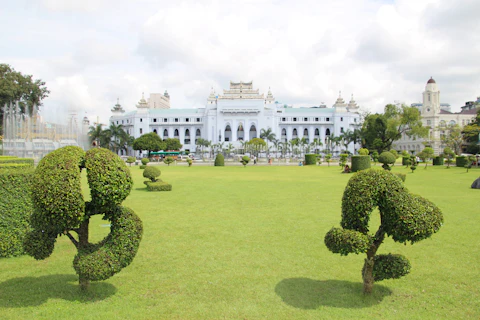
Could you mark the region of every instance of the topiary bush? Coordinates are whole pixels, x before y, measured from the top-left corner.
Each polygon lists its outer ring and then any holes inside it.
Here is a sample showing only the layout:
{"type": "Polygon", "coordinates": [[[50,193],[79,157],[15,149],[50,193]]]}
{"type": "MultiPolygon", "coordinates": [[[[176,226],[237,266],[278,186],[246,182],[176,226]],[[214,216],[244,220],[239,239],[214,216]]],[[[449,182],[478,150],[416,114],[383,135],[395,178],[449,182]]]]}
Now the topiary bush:
{"type": "Polygon", "coordinates": [[[347,162],[348,156],[348,154],[340,154],[339,165],[340,167],[341,165],[342,169],[344,168],[347,162]]]}
{"type": "Polygon", "coordinates": [[[240,161],[244,166],[245,168],[248,163],[249,163],[250,159],[248,156],[243,156],[240,161]]]}
{"type": "Polygon", "coordinates": [[[407,166],[411,165],[410,164],[410,156],[403,156],[402,159],[402,165],[407,166]]]}
{"type": "Polygon", "coordinates": [[[457,156],[455,159],[456,163],[455,161],[457,167],[465,167],[465,164],[467,164],[467,157],[463,156],[457,156]]]}
{"type": "Polygon", "coordinates": [[[360,148],[358,152],[359,155],[369,155],[369,150],[366,148],[360,148]]]}
{"type": "Polygon", "coordinates": [[[142,158],[141,161],[142,165],[145,166],[151,161],[147,158],[142,158]]]}
{"type": "Polygon", "coordinates": [[[161,175],[161,171],[157,168],[153,166],[147,166],[143,172],[143,177],[150,179],[151,182],[156,182],[158,177],[161,175]]]}
{"type": "Polygon", "coordinates": [[[390,236],[396,242],[405,243],[409,242],[414,243],[430,237],[434,233],[438,231],[443,223],[443,216],[439,208],[429,201],[421,197],[409,193],[400,179],[388,171],[382,170],[369,169],[358,172],[350,179],[344,191],[342,202],[342,210],[341,229],[333,228],[325,235],[325,244],[330,251],[344,255],[351,253],[366,253],[366,257],[362,272],[364,284],[364,293],[371,293],[375,279],[379,281],[385,279],[401,277],[409,272],[410,266],[406,258],[395,255],[377,256],[376,252],[386,236],[390,236]],[[370,214],[376,207],[379,211],[381,217],[379,229],[371,234],[369,226],[370,214]]]}
{"type": "Polygon", "coordinates": [[[395,163],[396,159],[394,155],[394,154],[389,151],[385,151],[381,153],[378,158],[378,161],[383,164],[382,167],[383,168],[386,170],[391,170],[390,164],[391,165],[393,165],[395,163]]]}
{"type": "Polygon", "coordinates": [[[163,162],[169,166],[169,165],[175,161],[173,158],[174,157],[168,156],[164,158],[163,162]]]}
{"type": "Polygon", "coordinates": [[[2,156],[4,157],[0,157],[0,169],[5,169],[26,168],[33,168],[34,166],[34,159],[30,158],[21,158],[10,156],[2,156]]]}
{"type": "Polygon", "coordinates": [[[120,205],[129,194],[133,183],[128,167],[117,155],[106,149],[98,148],[92,149],[85,153],[81,148],[70,146],[55,150],[44,157],[36,168],[33,180],[32,197],[34,208],[30,223],[32,231],[27,234],[25,241],[25,251],[38,260],[51,256],[57,237],[66,235],[76,247],[78,252],[74,259],[74,268],[79,277],[79,282],[82,289],[87,289],[90,281],[104,280],[110,277],[131,263],[138,249],[143,231],[142,222],[131,209],[126,208],[120,205]],[[90,243],[88,230],[90,217],[101,213],[105,220],[109,220],[111,225],[110,234],[97,244],[90,243]],[[86,169],[91,201],[85,202],[82,194],[81,169],[86,169]],[[75,232],[79,238],[74,237],[70,232],[75,232]]]}
{"type": "Polygon", "coordinates": [[[33,211],[33,204],[31,200],[31,184],[33,176],[33,168],[27,168],[20,170],[0,170],[0,257],[9,257],[18,256],[24,254],[24,250],[23,243],[26,235],[30,228],[29,223],[30,217],[33,211]]]}
{"type": "Polygon", "coordinates": [[[316,165],[317,159],[317,155],[315,154],[305,154],[305,165],[316,165]]]}
{"type": "Polygon", "coordinates": [[[150,182],[152,181],[146,181],[147,189],[149,191],[171,191],[172,189],[172,185],[162,181],[150,182]]]}
{"type": "Polygon", "coordinates": [[[443,166],[444,164],[444,157],[442,156],[437,156],[433,158],[433,165],[436,166],[443,166]]]}
{"type": "Polygon", "coordinates": [[[219,153],[218,153],[215,159],[214,166],[222,166],[226,165],[224,163],[224,158],[223,154],[219,153]]]}
{"type": "Polygon", "coordinates": [[[126,161],[126,162],[130,164],[131,167],[131,164],[136,162],[136,158],[132,156],[129,156],[126,161]]]}
{"type": "Polygon", "coordinates": [[[352,172],[356,172],[358,171],[367,169],[371,167],[370,155],[356,155],[356,156],[352,156],[351,159],[352,166],[351,168],[352,172]]]}

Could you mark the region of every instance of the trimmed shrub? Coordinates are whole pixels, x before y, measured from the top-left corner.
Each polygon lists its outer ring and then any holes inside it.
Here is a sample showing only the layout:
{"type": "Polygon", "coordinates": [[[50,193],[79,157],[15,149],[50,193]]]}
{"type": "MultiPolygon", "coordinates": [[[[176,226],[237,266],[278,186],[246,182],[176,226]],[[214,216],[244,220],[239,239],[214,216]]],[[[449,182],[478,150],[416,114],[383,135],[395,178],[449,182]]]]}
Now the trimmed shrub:
{"type": "Polygon", "coordinates": [[[351,253],[365,253],[371,245],[372,241],[372,238],[360,232],[354,230],[350,230],[338,228],[332,228],[326,235],[324,241],[325,244],[330,251],[334,253],[338,253],[345,256],[351,253]]]}
{"type": "Polygon", "coordinates": [[[152,181],[145,181],[145,183],[147,186],[148,191],[171,191],[172,189],[172,185],[162,181],[150,182],[152,181]]]}
{"type": "Polygon", "coordinates": [[[23,242],[27,233],[30,229],[29,224],[30,217],[33,211],[33,204],[31,200],[31,184],[33,176],[33,168],[18,170],[0,170],[0,257],[9,257],[18,256],[24,254],[23,242]]]}
{"type": "Polygon", "coordinates": [[[339,165],[340,166],[343,168],[346,165],[348,157],[348,154],[340,154],[339,165]]]}
{"type": "Polygon", "coordinates": [[[410,164],[410,156],[403,156],[402,159],[402,165],[407,166],[411,165],[410,164]]]}
{"type": "Polygon", "coordinates": [[[148,165],[140,165],[139,168],[143,170],[148,167],[146,166],[148,165]]]}
{"type": "Polygon", "coordinates": [[[442,156],[437,156],[433,158],[433,165],[436,166],[443,166],[444,164],[444,157],[442,156]]]}
{"type": "Polygon", "coordinates": [[[343,192],[342,205],[341,226],[344,230],[333,228],[325,236],[325,243],[331,252],[343,254],[367,252],[362,271],[362,275],[364,282],[364,293],[371,293],[374,281],[391,278],[398,278],[408,273],[410,269],[410,265],[404,257],[396,255],[375,255],[385,237],[390,236],[396,242],[405,243],[409,242],[414,243],[427,238],[438,231],[443,223],[443,216],[439,208],[431,202],[419,196],[409,193],[402,182],[394,175],[390,171],[370,169],[360,171],[352,176],[343,192]],[[377,231],[372,234],[376,235],[370,240],[372,232],[369,227],[370,215],[377,207],[380,214],[380,225],[377,231]],[[363,234],[363,238],[357,234],[363,234]]]}
{"type": "Polygon", "coordinates": [[[400,173],[395,173],[395,175],[399,177],[404,183],[406,179],[406,174],[400,173]]]}
{"type": "Polygon", "coordinates": [[[142,165],[146,166],[150,161],[148,158],[142,158],[141,161],[142,165]]]}
{"type": "Polygon", "coordinates": [[[156,182],[158,177],[161,175],[161,171],[156,167],[152,166],[147,166],[143,172],[143,177],[149,179],[150,179],[151,182],[156,182]]]}
{"type": "Polygon", "coordinates": [[[32,230],[25,238],[25,251],[36,259],[44,259],[51,255],[57,236],[67,235],[78,251],[73,263],[74,268],[78,275],[81,288],[86,290],[90,281],[103,280],[112,276],[130,263],[136,254],[143,232],[142,222],[133,211],[120,205],[129,194],[133,184],[128,167],[122,159],[107,149],[98,148],[92,149],[85,153],[81,148],[70,146],[55,150],[42,159],[36,169],[33,179],[32,197],[34,208],[30,223],[32,230]],[[101,213],[105,220],[109,220],[111,225],[110,233],[101,241],[94,244],[89,242],[89,217],[101,213]],[[87,179],[90,189],[91,201],[84,202],[81,185],[81,171],[84,167],[87,171],[87,179]],[[69,233],[74,231],[78,236],[78,240],[69,233]]]}
{"type": "MultiPolygon", "coordinates": [[[[374,257],[373,276],[375,281],[381,281],[387,279],[397,279],[408,274],[411,269],[411,264],[405,256],[398,254],[379,254],[374,257]]],[[[362,273],[364,270],[362,268],[362,273]]]]}
{"type": "Polygon", "coordinates": [[[214,166],[222,166],[226,165],[224,163],[224,158],[223,154],[219,153],[218,153],[215,159],[214,166]]]}
{"type": "Polygon", "coordinates": [[[383,168],[386,170],[391,170],[390,164],[391,165],[393,165],[394,164],[396,160],[395,155],[391,152],[389,151],[385,151],[381,153],[378,158],[378,161],[383,164],[382,167],[383,168]]]}
{"type": "Polygon", "coordinates": [[[129,156],[126,161],[126,162],[130,164],[131,167],[131,164],[136,162],[136,158],[132,156],[129,156]]]}
{"type": "Polygon", "coordinates": [[[317,155],[315,154],[305,154],[305,165],[316,165],[317,159],[317,155]]]}
{"type": "Polygon", "coordinates": [[[33,168],[34,166],[34,160],[31,158],[21,158],[10,156],[2,156],[4,157],[0,157],[0,169],[6,169],[27,168],[33,168]]]}
{"type": "Polygon", "coordinates": [[[175,161],[173,158],[174,157],[168,156],[164,158],[163,162],[169,166],[169,165],[175,161]]]}
{"type": "Polygon", "coordinates": [[[367,169],[371,167],[371,163],[370,158],[368,155],[354,155],[356,156],[352,156],[351,161],[352,166],[351,168],[352,172],[356,172],[362,170],[367,169]]]}
{"type": "Polygon", "coordinates": [[[188,164],[189,167],[191,167],[193,163],[193,160],[191,158],[187,158],[187,160],[186,160],[188,164]]]}
{"type": "Polygon", "coordinates": [[[358,152],[359,155],[369,155],[369,150],[366,148],[360,148],[358,152]]]}
{"type": "Polygon", "coordinates": [[[247,156],[243,156],[240,161],[244,166],[245,168],[246,166],[250,161],[250,158],[247,156]]]}
{"type": "Polygon", "coordinates": [[[465,156],[457,156],[455,159],[456,163],[455,161],[457,167],[465,167],[465,165],[466,165],[468,161],[467,162],[467,157],[465,156]]]}

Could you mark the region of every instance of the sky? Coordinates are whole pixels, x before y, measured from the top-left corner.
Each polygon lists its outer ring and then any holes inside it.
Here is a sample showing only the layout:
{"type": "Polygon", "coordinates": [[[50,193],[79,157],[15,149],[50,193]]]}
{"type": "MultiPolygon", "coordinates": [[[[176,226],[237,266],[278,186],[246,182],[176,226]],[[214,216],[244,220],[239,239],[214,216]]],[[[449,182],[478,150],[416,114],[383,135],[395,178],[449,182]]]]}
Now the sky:
{"type": "Polygon", "coordinates": [[[266,94],[270,88],[277,102],[297,107],[324,104],[332,106],[340,93],[347,102],[353,97],[364,112],[382,112],[385,105],[397,101],[408,103],[421,102],[426,83],[431,76],[437,81],[442,103],[450,103],[456,113],[466,101],[476,100],[480,93],[480,24],[478,19],[480,0],[341,0],[331,1],[289,0],[173,1],[151,0],[124,1],[120,0],[0,0],[0,63],[7,63],[16,70],[44,81],[51,92],[41,107],[41,113],[47,121],[66,122],[69,109],[93,121],[108,122],[110,110],[118,100],[126,111],[133,110],[143,94],[170,92],[171,108],[195,108],[204,106],[212,87],[218,94],[229,87],[229,81],[253,81],[254,87],[266,94]]]}

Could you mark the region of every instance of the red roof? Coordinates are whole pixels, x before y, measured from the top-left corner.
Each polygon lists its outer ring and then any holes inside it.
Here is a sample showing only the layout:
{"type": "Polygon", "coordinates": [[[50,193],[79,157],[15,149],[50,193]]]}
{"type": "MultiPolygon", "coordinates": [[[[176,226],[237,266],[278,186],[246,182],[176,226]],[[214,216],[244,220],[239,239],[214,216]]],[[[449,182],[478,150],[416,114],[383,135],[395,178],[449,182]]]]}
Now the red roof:
{"type": "Polygon", "coordinates": [[[434,83],[436,83],[434,79],[432,77],[428,80],[427,84],[434,83]]]}

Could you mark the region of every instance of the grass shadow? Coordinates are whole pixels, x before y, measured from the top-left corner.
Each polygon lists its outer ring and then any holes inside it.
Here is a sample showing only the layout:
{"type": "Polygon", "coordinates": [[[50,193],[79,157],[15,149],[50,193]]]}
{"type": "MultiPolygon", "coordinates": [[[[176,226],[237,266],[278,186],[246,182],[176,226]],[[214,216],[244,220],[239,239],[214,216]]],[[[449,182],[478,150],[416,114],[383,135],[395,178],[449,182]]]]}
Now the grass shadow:
{"type": "Polygon", "coordinates": [[[367,296],[363,294],[363,283],[352,282],[336,280],[325,280],[323,281],[306,278],[291,278],[280,281],[275,288],[276,294],[281,297],[284,302],[293,307],[301,309],[316,309],[320,306],[326,306],[342,308],[363,308],[372,306],[380,303],[384,297],[391,295],[392,291],[388,288],[381,285],[375,284],[372,295],[367,296]]]}
{"type": "Polygon", "coordinates": [[[46,303],[48,299],[61,299],[86,303],[101,301],[115,294],[116,288],[111,284],[103,282],[91,282],[88,291],[82,291],[78,284],[78,277],[74,275],[52,275],[37,277],[26,277],[10,279],[0,284],[0,308],[3,307],[11,308],[37,306],[46,303]]]}

